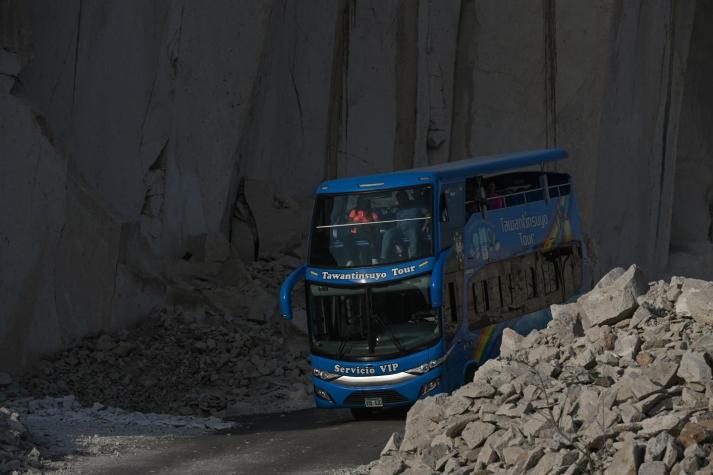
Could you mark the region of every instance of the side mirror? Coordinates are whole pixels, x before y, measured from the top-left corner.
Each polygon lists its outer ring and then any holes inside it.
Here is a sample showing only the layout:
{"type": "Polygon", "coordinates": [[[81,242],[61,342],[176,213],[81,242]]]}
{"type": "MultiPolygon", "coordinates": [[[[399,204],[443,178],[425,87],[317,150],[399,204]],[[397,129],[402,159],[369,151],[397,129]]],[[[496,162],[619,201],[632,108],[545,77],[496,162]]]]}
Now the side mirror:
{"type": "Polygon", "coordinates": [[[302,265],[292,272],[283,283],[280,289],[280,309],[283,317],[287,320],[291,320],[292,316],[291,293],[294,287],[300,279],[304,278],[306,269],[306,265],[302,265]]]}
{"type": "Polygon", "coordinates": [[[430,292],[432,308],[440,308],[443,303],[443,279],[445,266],[451,254],[451,248],[448,248],[441,253],[432,270],[430,292]]]}

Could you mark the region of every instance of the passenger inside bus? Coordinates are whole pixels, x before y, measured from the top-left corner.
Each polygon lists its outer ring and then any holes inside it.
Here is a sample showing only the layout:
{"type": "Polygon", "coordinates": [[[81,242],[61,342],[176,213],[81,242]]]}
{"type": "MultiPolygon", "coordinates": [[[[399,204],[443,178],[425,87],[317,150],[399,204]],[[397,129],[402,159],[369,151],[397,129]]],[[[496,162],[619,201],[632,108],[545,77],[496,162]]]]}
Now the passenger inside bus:
{"type": "Polygon", "coordinates": [[[496,189],[496,185],[494,181],[490,181],[487,185],[487,209],[497,209],[505,207],[505,199],[501,195],[497,193],[496,189]]]}
{"type": "Polygon", "coordinates": [[[429,219],[421,219],[429,217],[428,205],[424,193],[416,194],[416,199],[410,200],[406,191],[400,190],[395,193],[398,206],[395,216],[396,225],[386,230],[382,239],[381,260],[385,261],[391,255],[396,255],[402,258],[413,258],[419,255],[419,245],[421,241],[421,233],[427,231],[430,221],[429,219]],[[404,249],[407,245],[407,252],[405,256],[404,249]]]}

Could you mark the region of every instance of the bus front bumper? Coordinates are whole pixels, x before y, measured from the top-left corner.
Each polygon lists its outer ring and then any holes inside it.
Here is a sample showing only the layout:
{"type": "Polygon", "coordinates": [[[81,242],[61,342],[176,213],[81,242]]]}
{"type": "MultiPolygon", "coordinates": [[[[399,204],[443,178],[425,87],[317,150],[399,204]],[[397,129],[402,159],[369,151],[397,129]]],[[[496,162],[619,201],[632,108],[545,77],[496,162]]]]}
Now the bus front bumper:
{"type": "Polygon", "coordinates": [[[351,378],[347,381],[338,379],[333,381],[326,381],[312,375],[316,405],[321,408],[385,408],[411,405],[419,399],[442,392],[444,384],[442,372],[442,367],[437,367],[424,374],[418,375],[403,373],[399,375],[392,375],[391,382],[380,384],[377,378],[363,378],[368,384],[359,385],[359,378],[351,378]]]}

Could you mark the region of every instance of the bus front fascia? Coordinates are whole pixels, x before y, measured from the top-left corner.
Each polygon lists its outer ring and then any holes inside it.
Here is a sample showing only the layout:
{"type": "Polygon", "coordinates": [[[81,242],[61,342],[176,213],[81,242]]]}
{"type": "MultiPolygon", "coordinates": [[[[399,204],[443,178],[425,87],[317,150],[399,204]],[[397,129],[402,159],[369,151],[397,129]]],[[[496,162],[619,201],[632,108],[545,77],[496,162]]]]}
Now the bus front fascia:
{"type": "MultiPolygon", "coordinates": [[[[302,265],[289,274],[289,275],[280,288],[280,310],[283,318],[290,321],[293,317],[291,293],[295,286],[302,279],[306,277],[306,266],[302,265]]],[[[439,256],[432,270],[430,289],[431,304],[432,308],[441,308],[443,299],[443,292],[442,285],[445,265],[451,253],[450,248],[443,251],[439,256]]]]}

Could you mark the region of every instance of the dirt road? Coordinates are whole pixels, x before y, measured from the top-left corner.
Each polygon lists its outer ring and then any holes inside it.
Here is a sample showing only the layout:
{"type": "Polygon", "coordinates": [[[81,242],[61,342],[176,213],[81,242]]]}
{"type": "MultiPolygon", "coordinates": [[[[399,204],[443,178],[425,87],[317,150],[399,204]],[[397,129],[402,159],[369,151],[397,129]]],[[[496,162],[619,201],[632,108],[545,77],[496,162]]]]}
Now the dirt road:
{"type": "Polygon", "coordinates": [[[163,438],[146,438],[146,445],[126,453],[78,456],[67,462],[57,464],[57,473],[74,473],[116,475],[144,474],[242,474],[285,473],[320,474],[364,464],[377,457],[392,432],[403,430],[403,413],[389,414],[375,420],[355,422],[346,410],[330,411],[309,409],[290,413],[249,416],[237,419],[239,426],[229,431],[199,436],[163,438]]]}

